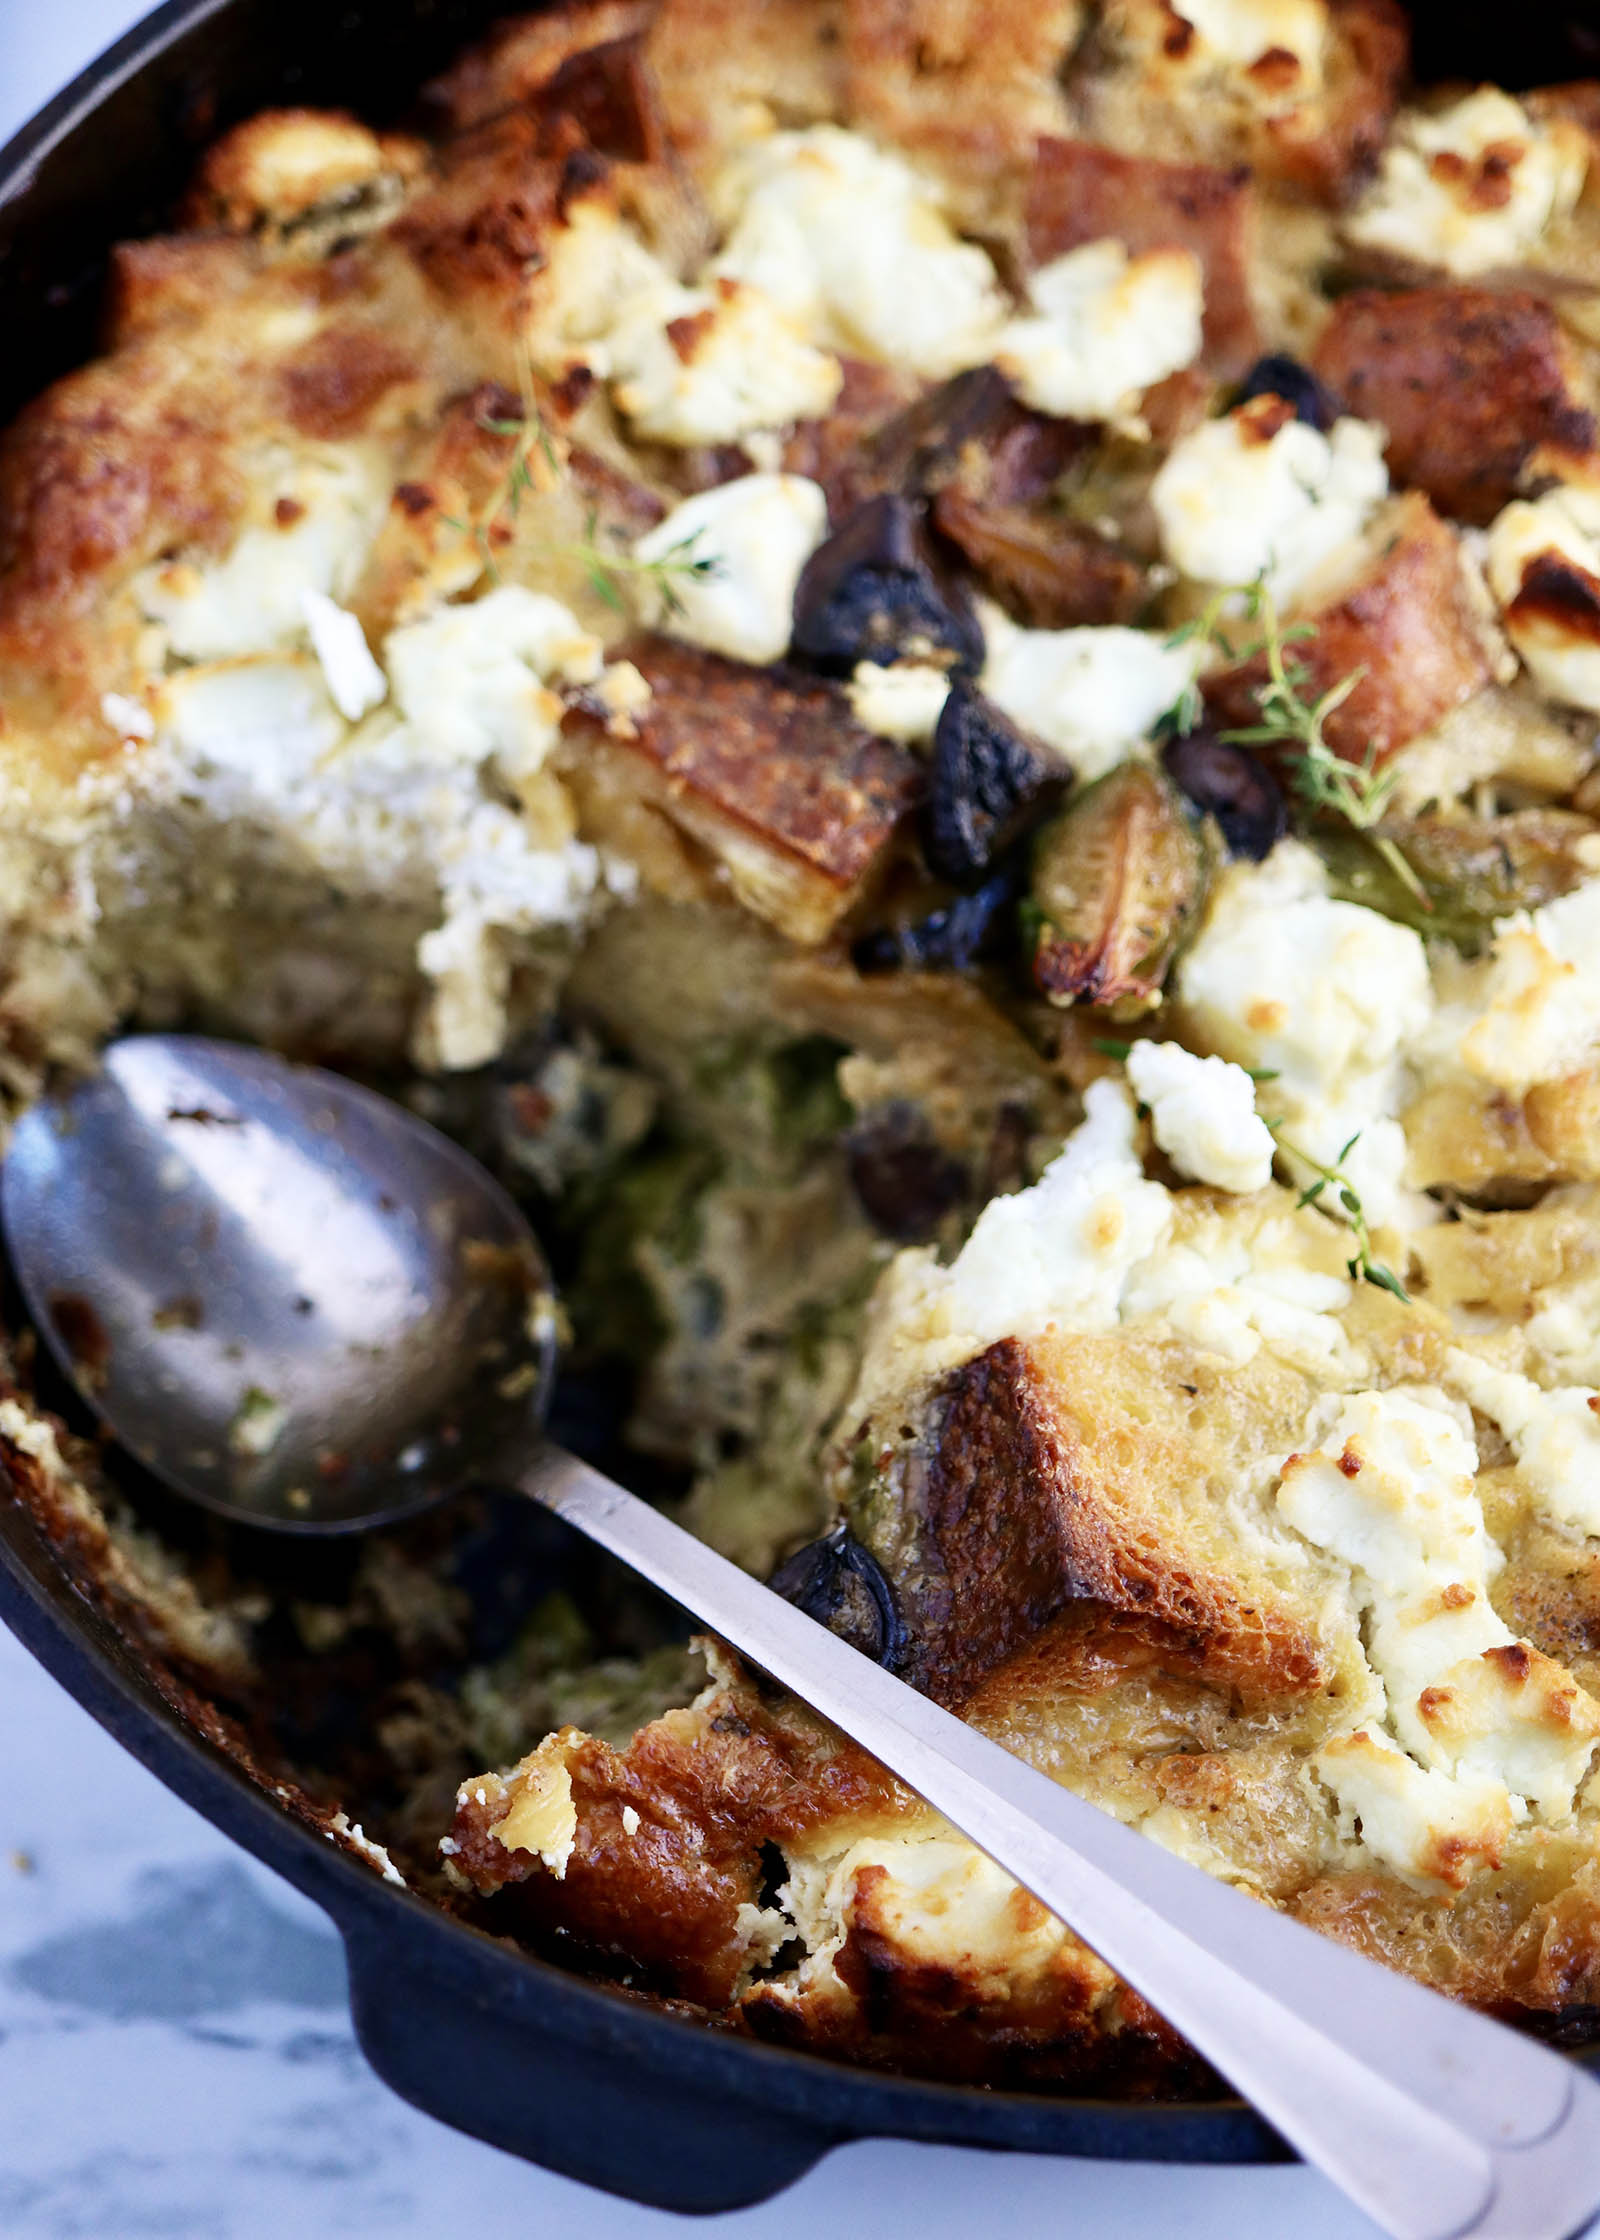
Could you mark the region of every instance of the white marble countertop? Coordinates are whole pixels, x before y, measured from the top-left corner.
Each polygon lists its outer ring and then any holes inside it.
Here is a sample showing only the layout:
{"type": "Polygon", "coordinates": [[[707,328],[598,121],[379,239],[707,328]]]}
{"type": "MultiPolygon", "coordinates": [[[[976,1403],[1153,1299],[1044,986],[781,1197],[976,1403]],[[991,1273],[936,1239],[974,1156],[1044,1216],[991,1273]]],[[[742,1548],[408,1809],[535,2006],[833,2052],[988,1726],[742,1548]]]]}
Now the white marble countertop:
{"type": "MultiPolygon", "coordinates": [[[[691,2229],[683,2220],[617,2203],[448,2131],[400,2103],[369,2072],[350,2034],[339,1945],[322,1915],[174,1798],[115,1744],[0,1629],[0,2231],[10,2240],[281,2240],[297,2232],[429,2240],[461,2221],[470,2201],[488,2206],[499,2233],[561,2232],[566,2240],[642,2240],[691,2229]]],[[[1373,2228],[1304,2170],[1169,2169],[988,2156],[974,2151],[869,2143],[838,2152],[776,2203],[709,2222],[730,2240],[784,2240],[908,2229],[924,2240],[971,2240],[1003,2215],[1009,2240],[1094,2234],[1096,2240],[1284,2240],[1371,2240],[1373,2228]]],[[[0,140],[142,12],[136,0],[0,0],[0,140]]]]}

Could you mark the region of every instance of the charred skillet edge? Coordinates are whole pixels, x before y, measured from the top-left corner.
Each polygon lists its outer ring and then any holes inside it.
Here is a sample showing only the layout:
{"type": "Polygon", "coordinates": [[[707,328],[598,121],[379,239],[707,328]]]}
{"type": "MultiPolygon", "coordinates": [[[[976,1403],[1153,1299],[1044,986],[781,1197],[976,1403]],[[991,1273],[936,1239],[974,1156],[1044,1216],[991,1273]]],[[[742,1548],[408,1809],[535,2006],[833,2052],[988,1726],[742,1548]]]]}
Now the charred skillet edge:
{"type": "Polygon", "coordinates": [[[346,1942],[355,2030],[372,2065],[391,2087],[427,2113],[504,2149],[624,2197],[679,2211],[713,2213],[769,2199],[839,2143],[874,2136],[1100,2158],[1206,2163],[1284,2161],[1288,2150],[1240,2103],[1148,2105],[1006,2094],[885,2076],[762,2045],[646,2005],[513,1949],[391,1885],[278,1808],[239,1768],[162,1701],[117,1633],[76,1593],[24,1507],[0,1492],[0,1617],[70,1694],[167,1787],[328,1912],[346,1942]]]}
{"type": "MultiPolygon", "coordinates": [[[[1031,2097],[879,2076],[704,2028],[522,1955],[388,1884],[285,1813],[160,1699],[125,1645],[70,1586],[32,1520],[0,1483],[0,1617],[86,1710],[170,1789],[330,1913],[348,1946],[354,2024],[372,2064],[402,2096],[458,2128],[604,2189],[666,2208],[717,2212],[771,2197],[837,2143],[870,2135],[1112,2159],[1234,2164],[1287,2159],[1281,2141],[1238,2103],[1164,2106],[1031,2097]]],[[[93,350],[100,278],[111,239],[156,228],[200,141],[180,130],[187,101],[202,139],[253,108],[286,99],[397,112],[431,69],[507,9],[507,0],[384,0],[379,46],[364,38],[370,8],[354,4],[334,27],[319,0],[169,0],[72,82],[0,152],[0,325],[30,346],[6,353],[0,419],[93,350]],[[288,56],[310,59],[303,78],[288,75],[288,56]]],[[[1461,69],[1514,85],[1582,73],[1584,57],[1519,49],[1500,69],[1486,40],[1461,69]]],[[[1416,5],[1414,15],[1439,24],[1426,58],[1436,60],[1443,31],[1462,37],[1459,6],[1416,5]]]]}

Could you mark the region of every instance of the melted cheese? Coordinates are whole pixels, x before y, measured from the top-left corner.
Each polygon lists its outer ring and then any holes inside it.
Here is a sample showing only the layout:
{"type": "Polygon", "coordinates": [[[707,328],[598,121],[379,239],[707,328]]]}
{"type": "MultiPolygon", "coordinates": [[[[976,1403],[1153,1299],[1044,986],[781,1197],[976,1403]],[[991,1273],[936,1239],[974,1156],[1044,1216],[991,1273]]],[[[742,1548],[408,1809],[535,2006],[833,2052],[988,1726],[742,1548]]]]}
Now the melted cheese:
{"type": "Polygon", "coordinates": [[[794,595],[805,562],[827,535],[827,500],[819,484],[786,474],[752,474],[702,492],[684,501],[634,545],[634,558],[666,573],[635,576],[633,586],[642,622],[731,658],[757,664],[773,663],[786,651],[791,637],[794,595]]]}
{"type": "Polygon", "coordinates": [[[1194,430],[1177,442],[1153,483],[1151,497],[1167,557],[1183,576],[1206,585],[1243,587],[1262,578],[1279,601],[1289,601],[1324,564],[1363,529],[1388,492],[1384,430],[1370,423],[1342,417],[1327,435],[1297,418],[1278,423],[1280,407],[1274,398],[1259,398],[1194,430]]]}
{"type": "Polygon", "coordinates": [[[712,271],[759,289],[827,349],[884,359],[931,380],[988,360],[1007,308],[986,252],[956,237],[941,212],[935,193],[901,157],[831,124],[800,132],[777,133],[741,148],[712,187],[713,206],[730,230],[712,271]]]}
{"type": "Polygon", "coordinates": [[[1547,1392],[1523,1376],[1497,1368],[1458,1348],[1447,1359],[1454,1388],[1504,1433],[1516,1454],[1519,1470],[1543,1514],[1588,1536],[1600,1538],[1600,1393],[1586,1386],[1569,1386],[1547,1392]]]}
{"type": "Polygon", "coordinates": [[[983,691],[1018,725],[1067,757],[1080,780],[1090,781],[1114,767],[1144,742],[1194,679],[1197,655],[1193,646],[1173,647],[1163,634],[1113,626],[1034,631],[1013,625],[998,609],[986,606],[982,614],[988,655],[982,678],[983,691]]]}
{"type": "Polygon", "coordinates": [[[1346,236],[1359,246],[1464,277],[1516,264],[1535,249],[1552,223],[1571,212],[1583,187],[1588,161],[1587,136],[1570,121],[1554,118],[1537,125],[1518,101],[1499,89],[1483,87],[1437,113],[1410,112],[1401,119],[1383,156],[1377,180],[1345,224],[1346,236]]]}
{"type": "Polygon", "coordinates": [[[1264,1189],[1271,1178],[1275,1147],[1271,1133],[1255,1111],[1255,1085],[1246,1071],[1217,1057],[1200,1058],[1178,1044],[1145,1041],[1134,1044],[1127,1059],[1127,1077],[1141,1103],[1149,1108],[1154,1139],[1182,1174],[1229,1191],[1248,1194],[1264,1189]]]}
{"type": "Polygon", "coordinates": [[[1200,268],[1192,253],[1168,249],[1132,258],[1121,241],[1106,240],[1079,247],[1035,272],[1027,284],[1028,314],[1009,323],[995,344],[994,359],[1028,405],[1053,416],[1088,421],[1115,420],[1131,414],[1145,390],[1193,361],[1200,351],[1203,296],[1200,268]]]}

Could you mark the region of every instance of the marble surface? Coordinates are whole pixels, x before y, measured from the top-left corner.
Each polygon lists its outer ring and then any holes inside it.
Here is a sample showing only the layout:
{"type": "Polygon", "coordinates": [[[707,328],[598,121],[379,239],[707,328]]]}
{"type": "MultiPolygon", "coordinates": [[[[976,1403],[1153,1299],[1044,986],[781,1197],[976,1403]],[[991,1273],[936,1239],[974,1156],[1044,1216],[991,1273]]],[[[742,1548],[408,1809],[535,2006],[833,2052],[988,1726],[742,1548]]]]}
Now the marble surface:
{"type": "MultiPolygon", "coordinates": [[[[615,2202],[451,2133],[395,2100],[368,2070],[350,2035],[339,1943],[321,1915],[162,1788],[114,1743],[0,1629],[0,2232],[9,2240],[278,2240],[297,2232],[423,2240],[459,2224],[469,2201],[492,2204],[493,2230],[588,2240],[661,2240],[686,2222],[615,2202]]],[[[970,2240],[1003,2217],[1010,2240],[1093,2233],[1096,2240],[1142,2240],[1174,2232],[1200,2240],[1371,2240],[1373,2228],[1304,2170],[1192,2171],[1003,2157],[872,2142],[838,2152],[778,2202],[709,2223],[730,2240],[796,2240],[910,2229],[922,2240],[970,2240]]],[[[0,0],[0,140],[141,12],[127,0],[0,0]]]]}

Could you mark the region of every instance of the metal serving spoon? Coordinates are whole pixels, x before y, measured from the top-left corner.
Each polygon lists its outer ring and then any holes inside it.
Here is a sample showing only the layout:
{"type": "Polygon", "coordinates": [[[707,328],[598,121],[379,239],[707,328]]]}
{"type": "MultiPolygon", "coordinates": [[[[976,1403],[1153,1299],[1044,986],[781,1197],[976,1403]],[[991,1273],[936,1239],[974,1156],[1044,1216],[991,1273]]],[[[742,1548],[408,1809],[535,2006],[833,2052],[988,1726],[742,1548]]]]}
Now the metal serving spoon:
{"type": "Polygon", "coordinates": [[[144,1036],[112,1045],[97,1076],[30,1111],[18,1125],[0,1186],[14,1264],[36,1323],[88,1400],[131,1452],[164,1482],[231,1517],[294,1532],[347,1530],[409,1514],[473,1480],[515,1485],[633,1567],[894,1770],[1134,1984],[1292,2144],[1399,2240],[1572,2240],[1600,2205],[1600,2087],[1572,2062],[1327,1940],[1181,1861],[1041,1775],[877,1666],[588,1466],[540,1441],[558,1327],[545,1262],[517,1207],[467,1154],[402,1108],[336,1077],[201,1037],[144,1036]]]}

